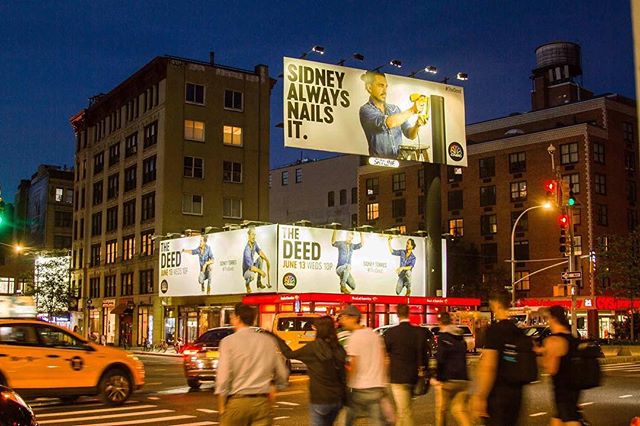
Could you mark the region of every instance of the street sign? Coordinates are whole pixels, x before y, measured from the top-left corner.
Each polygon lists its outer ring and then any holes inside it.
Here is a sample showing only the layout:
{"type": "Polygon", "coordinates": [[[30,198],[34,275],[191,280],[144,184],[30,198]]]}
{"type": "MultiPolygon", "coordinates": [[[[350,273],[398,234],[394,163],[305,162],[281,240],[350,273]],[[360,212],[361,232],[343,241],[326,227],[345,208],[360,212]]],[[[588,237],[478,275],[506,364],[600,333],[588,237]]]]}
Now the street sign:
{"type": "Polygon", "coordinates": [[[561,278],[564,280],[579,279],[581,279],[582,275],[580,271],[575,271],[573,272],[564,272],[561,274],[561,278]]]}

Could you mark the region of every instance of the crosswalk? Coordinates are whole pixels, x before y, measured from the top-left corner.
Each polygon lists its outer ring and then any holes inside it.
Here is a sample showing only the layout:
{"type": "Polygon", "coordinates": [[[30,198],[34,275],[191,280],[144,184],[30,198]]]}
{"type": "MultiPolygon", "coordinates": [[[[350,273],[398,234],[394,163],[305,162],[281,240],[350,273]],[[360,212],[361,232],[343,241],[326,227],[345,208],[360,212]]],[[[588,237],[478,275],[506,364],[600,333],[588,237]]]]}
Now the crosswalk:
{"type": "Polygon", "coordinates": [[[601,367],[603,372],[607,375],[611,375],[629,377],[636,377],[640,378],[640,362],[627,362],[629,363],[624,363],[604,365],[601,367]]]}
{"type": "Polygon", "coordinates": [[[40,425],[45,426],[115,426],[141,425],[178,426],[200,426],[219,425],[217,421],[210,420],[217,411],[208,409],[197,410],[199,413],[192,413],[179,412],[169,407],[164,407],[158,404],[135,401],[128,401],[125,405],[118,407],[107,407],[99,403],[91,403],[62,407],[45,403],[35,403],[31,404],[40,425]],[[205,412],[208,419],[204,419],[200,416],[205,412]]]}

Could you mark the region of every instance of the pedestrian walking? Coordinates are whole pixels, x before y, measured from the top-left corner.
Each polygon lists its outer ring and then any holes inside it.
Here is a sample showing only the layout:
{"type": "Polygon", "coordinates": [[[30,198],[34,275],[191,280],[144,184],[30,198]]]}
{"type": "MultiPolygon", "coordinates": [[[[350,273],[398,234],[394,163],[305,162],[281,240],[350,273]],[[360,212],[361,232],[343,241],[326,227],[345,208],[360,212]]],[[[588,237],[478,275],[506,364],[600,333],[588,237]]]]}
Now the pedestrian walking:
{"type": "Polygon", "coordinates": [[[517,426],[522,400],[522,383],[515,384],[506,379],[504,372],[505,365],[501,359],[507,344],[512,345],[523,332],[509,319],[508,307],[510,306],[511,295],[505,291],[498,291],[490,294],[489,299],[490,308],[497,321],[489,326],[486,333],[485,348],[482,352],[477,368],[477,383],[475,392],[472,399],[472,406],[475,414],[480,417],[488,417],[486,424],[492,426],[517,426]]]}
{"type": "Polygon", "coordinates": [[[346,373],[345,369],[346,357],[346,352],[338,341],[337,335],[333,319],[329,315],[314,319],[313,325],[316,335],[314,341],[293,352],[282,339],[278,338],[278,342],[281,351],[287,358],[300,360],[306,364],[309,378],[309,386],[310,400],[309,413],[311,426],[332,426],[346,398],[346,373]]]}
{"type": "Polygon", "coordinates": [[[400,321],[398,325],[390,328],[384,335],[384,341],[389,360],[389,379],[391,392],[395,404],[396,426],[411,426],[415,424],[412,408],[413,389],[417,382],[419,369],[428,367],[429,347],[426,334],[428,330],[412,325],[409,320],[409,306],[405,304],[397,304],[397,315],[400,321]]]}
{"type": "Polygon", "coordinates": [[[467,346],[461,330],[453,324],[449,313],[443,312],[439,317],[438,350],[436,354],[437,365],[436,408],[436,426],[446,426],[447,413],[449,410],[460,426],[471,426],[472,422],[467,407],[468,388],[469,384],[466,359],[467,346]]]}
{"type": "Polygon", "coordinates": [[[555,413],[551,421],[550,425],[563,425],[580,426],[583,420],[578,407],[578,402],[580,395],[580,390],[572,386],[570,369],[571,357],[576,350],[579,341],[571,333],[571,327],[563,307],[556,305],[548,309],[546,317],[551,333],[544,341],[543,347],[539,351],[543,356],[543,365],[547,373],[552,376],[554,393],[555,413]]]}
{"type": "Polygon", "coordinates": [[[372,426],[386,425],[382,414],[381,401],[385,395],[386,380],[385,373],[385,352],[383,338],[371,329],[360,324],[361,313],[354,305],[349,305],[339,316],[340,325],[351,332],[346,344],[348,357],[347,372],[347,403],[345,419],[345,426],[351,426],[356,418],[363,415],[368,417],[372,426]]]}
{"type": "Polygon", "coordinates": [[[235,328],[235,333],[221,340],[219,348],[219,358],[215,393],[218,395],[220,422],[222,426],[250,425],[255,426],[271,425],[273,421],[271,397],[272,381],[278,389],[287,386],[288,373],[283,358],[280,354],[275,340],[267,334],[255,332],[251,327],[254,323],[256,316],[255,309],[239,302],[230,317],[231,323],[235,328]]]}

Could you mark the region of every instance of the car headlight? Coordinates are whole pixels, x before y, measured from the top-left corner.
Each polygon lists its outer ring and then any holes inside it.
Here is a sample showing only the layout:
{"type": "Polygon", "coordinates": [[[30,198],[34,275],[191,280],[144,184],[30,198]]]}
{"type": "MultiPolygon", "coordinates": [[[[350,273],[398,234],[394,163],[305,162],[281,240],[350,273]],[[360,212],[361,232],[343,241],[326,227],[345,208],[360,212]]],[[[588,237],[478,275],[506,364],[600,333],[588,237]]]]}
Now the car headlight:
{"type": "Polygon", "coordinates": [[[218,361],[219,363],[218,359],[214,359],[212,363],[214,369],[216,369],[218,366],[218,361]]]}

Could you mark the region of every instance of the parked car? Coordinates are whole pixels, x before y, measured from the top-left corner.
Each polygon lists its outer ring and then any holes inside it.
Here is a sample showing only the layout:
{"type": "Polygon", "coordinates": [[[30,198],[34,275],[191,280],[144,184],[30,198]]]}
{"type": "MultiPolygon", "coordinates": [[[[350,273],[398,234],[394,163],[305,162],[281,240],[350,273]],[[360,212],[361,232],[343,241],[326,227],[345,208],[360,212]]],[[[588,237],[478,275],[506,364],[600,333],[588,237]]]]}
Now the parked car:
{"type": "MultiPolygon", "coordinates": [[[[467,351],[476,353],[475,337],[469,327],[465,325],[453,324],[461,330],[464,339],[467,346],[467,351]]],[[[430,330],[434,336],[437,349],[437,337],[439,333],[440,329],[440,325],[424,324],[422,326],[430,330]]]]}
{"type": "Polygon", "coordinates": [[[551,331],[549,327],[545,325],[538,325],[534,326],[526,327],[523,329],[526,335],[530,337],[535,340],[538,345],[542,344],[543,340],[551,334],[551,331]]]}
{"type": "Polygon", "coordinates": [[[8,387],[0,386],[0,426],[38,426],[35,415],[30,407],[18,394],[8,387]]]}

